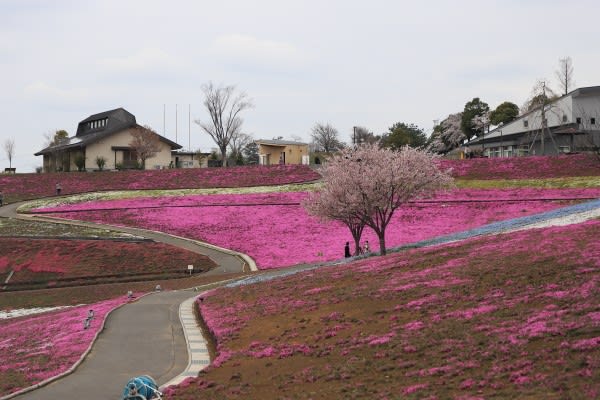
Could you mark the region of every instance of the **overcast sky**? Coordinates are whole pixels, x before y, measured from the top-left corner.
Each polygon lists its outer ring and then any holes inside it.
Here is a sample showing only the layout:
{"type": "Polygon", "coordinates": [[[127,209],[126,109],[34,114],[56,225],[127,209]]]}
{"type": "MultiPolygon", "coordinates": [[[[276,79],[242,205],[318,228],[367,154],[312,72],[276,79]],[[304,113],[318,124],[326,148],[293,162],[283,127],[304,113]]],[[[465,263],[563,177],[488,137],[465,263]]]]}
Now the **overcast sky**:
{"type": "MultiPolygon", "coordinates": [[[[139,124],[149,125],[163,135],[163,108],[166,104],[165,137],[176,140],[175,108],[178,103],[177,140],[182,146],[209,152],[214,145],[193,121],[209,118],[202,108],[202,85],[208,81],[235,86],[252,97],[255,107],[245,112],[243,130],[260,140],[281,136],[309,141],[311,127],[317,122],[329,122],[339,130],[342,141],[350,141],[353,126],[364,126],[379,135],[395,122],[415,123],[429,133],[434,122],[463,109],[466,102],[478,96],[493,108],[505,100],[522,106],[537,79],[547,79],[551,87],[558,87],[555,75],[559,58],[572,57],[576,87],[600,85],[598,40],[600,36],[600,2],[579,0],[425,1],[280,0],[200,1],[104,0],[100,1],[20,0],[0,0],[0,91],[1,119],[0,144],[10,137],[16,140],[16,154],[12,162],[19,172],[29,172],[42,165],[42,158],[32,155],[44,147],[44,134],[63,128],[74,136],[78,122],[94,113],[122,107],[134,114],[139,124]],[[191,132],[188,128],[188,107],[191,107],[191,132]]],[[[7,154],[0,148],[0,168],[8,167],[7,154]]]]}

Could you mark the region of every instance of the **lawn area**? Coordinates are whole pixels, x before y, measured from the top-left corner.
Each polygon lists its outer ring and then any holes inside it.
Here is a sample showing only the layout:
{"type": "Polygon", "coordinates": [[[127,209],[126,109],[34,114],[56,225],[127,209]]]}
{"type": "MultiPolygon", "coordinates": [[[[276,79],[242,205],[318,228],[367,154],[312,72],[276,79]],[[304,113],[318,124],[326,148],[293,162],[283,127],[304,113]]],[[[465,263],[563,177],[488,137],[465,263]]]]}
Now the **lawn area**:
{"type": "Polygon", "coordinates": [[[36,220],[31,221],[11,218],[0,218],[0,237],[15,237],[19,236],[30,237],[51,237],[74,238],[80,237],[93,238],[134,238],[133,235],[110,230],[78,226],[53,223],[36,220]]]}
{"type": "MultiPolygon", "coordinates": [[[[300,203],[308,195],[304,192],[270,193],[183,196],[164,198],[148,198],[85,202],[37,210],[58,217],[151,229],[200,240],[250,255],[261,269],[275,268],[297,264],[329,261],[343,257],[344,242],[352,240],[349,230],[341,223],[320,221],[308,215],[300,203]]],[[[600,188],[568,189],[541,189],[519,188],[490,190],[462,189],[442,194],[431,203],[417,202],[397,210],[387,230],[386,243],[388,248],[481,226],[489,223],[545,211],[566,205],[569,201],[544,201],[544,199],[564,199],[600,197],[600,188]]],[[[362,240],[369,240],[372,251],[379,251],[378,239],[371,230],[365,229],[362,240]]]]}
{"type": "Polygon", "coordinates": [[[583,224],[532,230],[475,239],[453,244],[375,257],[252,285],[211,291],[199,305],[202,316],[217,341],[218,355],[210,368],[168,392],[168,399],[310,398],[315,399],[453,398],[458,399],[500,398],[599,398],[600,391],[600,243],[597,239],[600,221],[595,220],[583,224]]]}
{"type": "Polygon", "coordinates": [[[285,166],[255,166],[220,168],[206,168],[130,171],[82,173],[77,172],[59,173],[0,175],[0,187],[4,194],[4,201],[9,202],[55,196],[55,185],[58,181],[62,187],[62,195],[100,191],[119,190],[206,188],[246,187],[264,185],[279,185],[312,181],[319,179],[320,175],[307,166],[297,165],[285,166]]]}
{"type": "Polygon", "coordinates": [[[5,274],[12,270],[14,272],[7,287],[12,290],[39,283],[43,285],[56,286],[79,284],[96,284],[107,280],[112,281],[158,278],[162,276],[181,277],[187,273],[187,265],[193,264],[196,271],[213,269],[216,265],[207,257],[164,244],[148,241],[100,240],[78,240],[19,238],[0,237],[0,274],[5,274]]]}

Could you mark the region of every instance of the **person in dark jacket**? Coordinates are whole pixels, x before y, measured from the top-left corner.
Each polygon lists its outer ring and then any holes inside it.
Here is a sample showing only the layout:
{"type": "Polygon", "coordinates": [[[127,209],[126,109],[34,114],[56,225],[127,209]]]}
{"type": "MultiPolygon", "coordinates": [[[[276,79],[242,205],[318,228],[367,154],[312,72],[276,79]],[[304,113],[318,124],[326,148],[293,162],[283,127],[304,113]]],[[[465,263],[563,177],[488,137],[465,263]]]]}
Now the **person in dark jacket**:
{"type": "Polygon", "coordinates": [[[346,242],[344,252],[345,250],[345,256],[346,258],[351,257],[350,249],[350,245],[349,242],[346,242]]]}

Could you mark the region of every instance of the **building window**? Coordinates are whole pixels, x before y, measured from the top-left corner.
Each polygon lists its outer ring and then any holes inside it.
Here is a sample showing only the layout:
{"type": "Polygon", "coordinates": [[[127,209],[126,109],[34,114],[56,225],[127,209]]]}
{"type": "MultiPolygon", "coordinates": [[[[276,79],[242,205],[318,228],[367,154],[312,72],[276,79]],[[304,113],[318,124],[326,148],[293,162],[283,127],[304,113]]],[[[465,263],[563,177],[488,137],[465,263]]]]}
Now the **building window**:
{"type": "Polygon", "coordinates": [[[528,120],[523,120],[523,125],[524,127],[528,127],[528,120]]]}
{"type": "Polygon", "coordinates": [[[567,122],[567,117],[568,116],[564,115],[562,117],[562,122],[565,123],[567,122]]]}
{"type": "Polygon", "coordinates": [[[562,153],[570,153],[570,146],[566,145],[567,146],[559,146],[559,152],[562,153]]]}
{"type": "Polygon", "coordinates": [[[590,117],[590,123],[591,125],[595,125],[596,124],[596,120],[593,116],[591,119],[590,117]]]}
{"type": "Polygon", "coordinates": [[[520,145],[517,150],[517,156],[527,156],[529,153],[529,146],[525,144],[526,145],[520,145]]]}
{"type": "Polygon", "coordinates": [[[577,117],[576,119],[576,123],[579,124],[581,124],[581,117],[577,117]]]}

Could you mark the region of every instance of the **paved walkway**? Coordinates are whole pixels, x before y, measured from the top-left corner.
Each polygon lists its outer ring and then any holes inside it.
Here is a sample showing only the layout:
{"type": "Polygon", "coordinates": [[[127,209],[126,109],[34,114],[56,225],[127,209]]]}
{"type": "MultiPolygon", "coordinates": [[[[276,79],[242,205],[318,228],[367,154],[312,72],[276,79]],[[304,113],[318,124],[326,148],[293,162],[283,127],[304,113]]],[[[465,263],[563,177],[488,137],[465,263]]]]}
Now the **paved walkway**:
{"type": "MultiPolygon", "coordinates": [[[[108,316],[105,327],[82,364],[73,373],[42,387],[13,398],[18,399],[78,399],[95,400],[120,398],[123,389],[128,380],[138,375],[150,375],[162,386],[179,383],[188,376],[196,376],[210,361],[204,339],[193,314],[193,301],[199,292],[188,290],[156,293],[144,297],[138,301],[121,307],[108,316]]],[[[208,275],[225,275],[230,273],[249,272],[257,269],[253,260],[246,255],[200,242],[149,230],[75,221],[69,221],[26,214],[19,214],[15,211],[23,202],[0,207],[0,217],[16,218],[31,221],[42,221],[112,230],[122,232],[168,244],[210,257],[219,266],[203,274],[208,275]]]]}
{"type": "MultiPolygon", "coordinates": [[[[88,400],[117,398],[129,378],[142,374],[152,375],[162,387],[178,383],[187,377],[194,376],[210,362],[206,346],[192,312],[194,299],[200,293],[192,291],[175,291],[150,295],[137,302],[119,309],[108,318],[106,329],[97,341],[88,357],[73,374],[42,388],[21,396],[16,399],[69,399],[81,398],[82,392],[88,400]],[[187,358],[183,356],[187,347],[187,358]]],[[[600,199],[526,217],[491,224],[478,228],[407,245],[391,250],[437,245],[477,236],[493,234],[539,226],[544,223],[559,223],[566,218],[577,222],[600,215],[600,199]]],[[[306,265],[277,270],[270,270],[256,276],[235,280],[225,285],[231,287],[250,284],[304,271],[349,262],[352,258],[316,265],[306,265]]],[[[106,229],[116,229],[107,225],[106,229]]],[[[0,216],[4,216],[3,209],[0,216]]]]}
{"type": "Polygon", "coordinates": [[[39,400],[58,399],[114,400],[119,399],[127,381],[133,377],[145,374],[152,376],[160,386],[168,381],[185,369],[188,362],[185,338],[179,316],[180,304],[185,300],[196,295],[195,291],[167,291],[146,296],[115,311],[107,318],[105,328],[83,363],[76,369],[74,373],[31,392],[15,397],[15,399],[39,400]]]}

